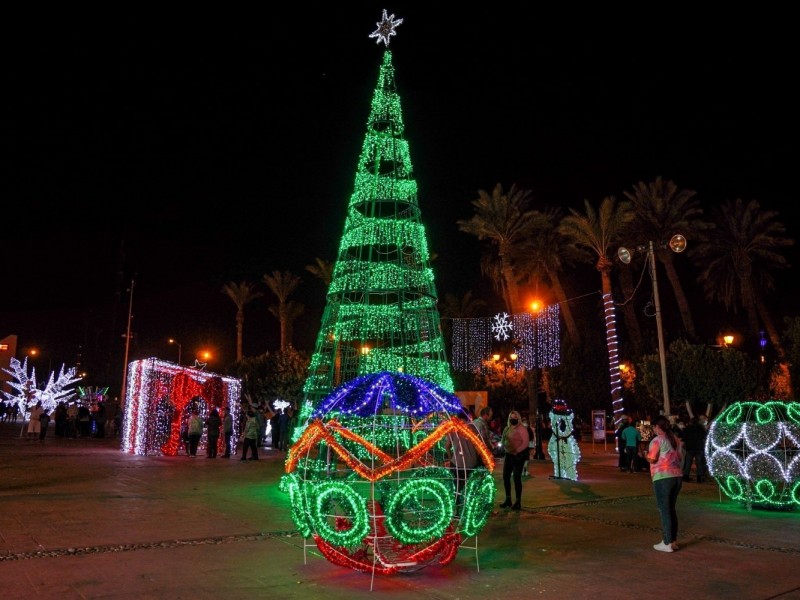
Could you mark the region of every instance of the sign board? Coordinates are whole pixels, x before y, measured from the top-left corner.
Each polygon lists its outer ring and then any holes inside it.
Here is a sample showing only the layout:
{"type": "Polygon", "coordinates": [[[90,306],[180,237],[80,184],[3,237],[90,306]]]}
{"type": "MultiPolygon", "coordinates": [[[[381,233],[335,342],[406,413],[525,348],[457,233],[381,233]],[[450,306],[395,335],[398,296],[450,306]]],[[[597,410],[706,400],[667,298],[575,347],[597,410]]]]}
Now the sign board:
{"type": "Polygon", "coordinates": [[[592,413],[592,427],[593,441],[606,441],[606,411],[602,410],[594,410],[592,413]]]}

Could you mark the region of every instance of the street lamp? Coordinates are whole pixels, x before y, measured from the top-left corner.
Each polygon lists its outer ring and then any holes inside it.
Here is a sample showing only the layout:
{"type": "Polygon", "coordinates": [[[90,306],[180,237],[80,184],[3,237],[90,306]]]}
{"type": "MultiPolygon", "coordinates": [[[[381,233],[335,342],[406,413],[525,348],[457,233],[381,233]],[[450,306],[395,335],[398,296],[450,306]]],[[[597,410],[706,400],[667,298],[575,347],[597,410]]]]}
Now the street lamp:
{"type": "Polygon", "coordinates": [[[518,354],[513,352],[506,357],[501,356],[501,354],[493,354],[492,358],[496,364],[502,364],[504,370],[504,374],[507,373],[507,370],[510,365],[515,364],[518,358],[518,354]]]}
{"type": "Polygon", "coordinates": [[[181,362],[182,348],[182,344],[180,343],[176,340],[172,338],[171,337],[168,341],[169,344],[173,344],[178,346],[178,356],[177,363],[179,366],[181,362]]]}
{"type": "MultiPolygon", "coordinates": [[[[34,359],[38,356],[40,356],[41,352],[35,348],[30,349],[28,354],[34,359]]],[[[48,366],[47,376],[48,378],[52,370],[52,357],[48,355],[48,366]]]]}
{"type": "MultiPolygon", "coordinates": [[[[670,416],[670,404],[667,379],[665,349],[664,344],[660,302],[657,283],[657,276],[653,242],[649,241],[647,247],[640,245],[636,247],[636,251],[642,252],[646,251],[650,270],[656,317],[662,385],[664,416],[670,416]]],[[[674,234],[666,246],[675,253],[681,253],[686,249],[687,241],[681,234],[674,234]]],[[[623,264],[629,264],[632,256],[631,251],[624,247],[620,247],[617,254],[623,264]]]]}
{"type": "Polygon", "coordinates": [[[723,336],[723,340],[725,344],[725,346],[729,346],[733,343],[734,339],[733,335],[728,334],[723,336]]]}

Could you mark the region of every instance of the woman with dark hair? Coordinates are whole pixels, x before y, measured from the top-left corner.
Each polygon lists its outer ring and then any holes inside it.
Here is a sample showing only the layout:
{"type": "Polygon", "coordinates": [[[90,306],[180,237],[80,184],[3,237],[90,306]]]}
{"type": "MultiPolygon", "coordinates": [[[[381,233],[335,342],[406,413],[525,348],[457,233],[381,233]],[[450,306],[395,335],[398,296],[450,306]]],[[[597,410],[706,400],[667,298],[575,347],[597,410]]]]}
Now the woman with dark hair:
{"type": "Polygon", "coordinates": [[[655,436],[650,442],[646,458],[652,465],[650,469],[655,497],[662,525],[662,540],[653,546],[656,551],[671,552],[677,550],[678,519],[676,509],[677,498],[682,486],[682,469],[681,442],[674,434],[667,418],[660,415],[656,420],[654,426],[655,436]]]}

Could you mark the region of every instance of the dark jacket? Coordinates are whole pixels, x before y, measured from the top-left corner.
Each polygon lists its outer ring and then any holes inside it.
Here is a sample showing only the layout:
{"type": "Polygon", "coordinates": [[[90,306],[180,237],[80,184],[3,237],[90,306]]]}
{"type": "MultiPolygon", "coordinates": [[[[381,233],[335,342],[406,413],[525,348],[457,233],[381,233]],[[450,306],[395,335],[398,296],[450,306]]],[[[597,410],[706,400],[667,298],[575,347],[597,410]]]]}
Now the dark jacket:
{"type": "Polygon", "coordinates": [[[212,413],[208,416],[206,420],[206,424],[208,431],[208,437],[216,438],[220,436],[220,429],[222,422],[219,415],[216,411],[212,411],[212,413]]]}
{"type": "Polygon", "coordinates": [[[697,452],[702,451],[704,448],[707,435],[707,432],[703,426],[697,422],[692,422],[684,430],[683,440],[684,446],[686,451],[697,452]]]}

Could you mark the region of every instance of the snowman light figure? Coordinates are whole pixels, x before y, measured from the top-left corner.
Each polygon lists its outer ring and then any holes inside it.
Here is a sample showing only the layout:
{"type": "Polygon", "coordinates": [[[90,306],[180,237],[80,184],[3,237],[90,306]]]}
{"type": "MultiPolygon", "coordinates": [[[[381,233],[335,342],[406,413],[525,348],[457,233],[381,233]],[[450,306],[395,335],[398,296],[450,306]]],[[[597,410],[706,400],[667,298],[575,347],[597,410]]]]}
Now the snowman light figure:
{"type": "Polygon", "coordinates": [[[550,417],[553,433],[548,443],[548,453],[554,465],[554,477],[560,479],[577,480],[577,464],[581,458],[579,446],[573,435],[573,411],[569,408],[564,400],[557,399],[553,401],[550,417]]]}

